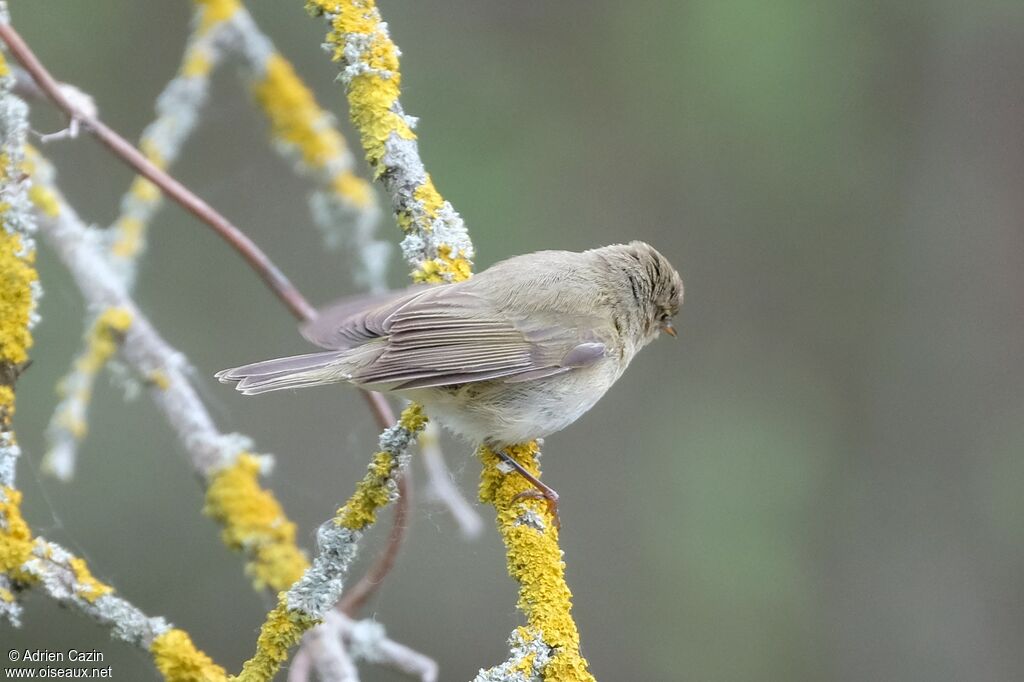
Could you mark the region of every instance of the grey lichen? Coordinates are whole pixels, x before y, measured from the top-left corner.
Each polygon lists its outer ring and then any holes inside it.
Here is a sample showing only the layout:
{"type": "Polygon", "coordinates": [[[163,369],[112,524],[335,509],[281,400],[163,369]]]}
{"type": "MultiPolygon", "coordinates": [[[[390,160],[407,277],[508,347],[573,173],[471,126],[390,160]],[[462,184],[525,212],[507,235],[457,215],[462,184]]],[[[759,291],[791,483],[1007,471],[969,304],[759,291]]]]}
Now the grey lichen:
{"type": "Polygon", "coordinates": [[[553,649],[545,643],[540,632],[534,632],[527,638],[527,630],[523,627],[513,632],[509,639],[509,644],[511,655],[508,660],[492,668],[480,671],[472,682],[544,682],[542,672],[553,656],[553,649]]]}

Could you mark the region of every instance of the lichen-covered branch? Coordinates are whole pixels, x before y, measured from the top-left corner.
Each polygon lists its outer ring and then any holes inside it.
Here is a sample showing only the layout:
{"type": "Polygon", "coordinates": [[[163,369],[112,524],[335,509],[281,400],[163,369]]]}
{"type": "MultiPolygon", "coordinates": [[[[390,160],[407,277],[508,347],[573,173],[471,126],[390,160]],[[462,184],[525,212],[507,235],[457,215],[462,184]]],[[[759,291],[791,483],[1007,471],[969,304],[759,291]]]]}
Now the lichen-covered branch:
{"type": "Polygon", "coordinates": [[[426,419],[418,406],[412,405],[403,412],[398,423],[380,436],[380,451],[375,455],[352,497],[338,510],[334,518],[320,528],[317,538],[318,549],[311,566],[291,588],[279,595],[277,606],[269,613],[260,631],[255,654],[244,665],[238,679],[247,682],[264,682],[271,680],[291,650],[308,630],[317,625],[340,598],[346,577],[364,532],[375,522],[378,511],[397,496],[396,478],[408,464],[408,447],[425,425],[426,419]]]}
{"type": "MultiPolygon", "coordinates": [[[[26,524],[19,514],[20,491],[4,486],[0,508],[4,519],[3,540],[5,546],[15,550],[4,555],[3,573],[19,590],[31,587],[42,591],[61,605],[77,610],[111,631],[112,637],[149,651],[157,668],[168,682],[216,682],[227,679],[225,671],[195,646],[186,632],[173,627],[162,618],[148,616],[139,608],[115,593],[114,589],[94,577],[83,559],[75,556],[60,546],[39,537],[33,538],[26,524]]],[[[0,598],[14,603],[14,593],[8,593],[0,598]]]]}
{"type": "MultiPolygon", "coordinates": [[[[556,680],[560,682],[594,682],[579,651],[579,633],[571,615],[571,594],[564,577],[565,567],[558,541],[558,526],[545,501],[520,497],[521,493],[531,491],[531,483],[513,472],[491,451],[483,447],[479,453],[484,466],[480,488],[480,501],[493,504],[497,512],[497,524],[506,547],[509,573],[519,584],[518,606],[527,618],[527,625],[516,630],[511,639],[513,657],[505,664],[483,672],[476,678],[477,682],[537,680],[556,680]]],[[[535,442],[506,449],[507,453],[534,475],[539,476],[539,448],[535,442]]]]}
{"type": "Polygon", "coordinates": [[[356,621],[336,610],[327,611],[321,624],[307,633],[303,638],[302,647],[289,664],[288,682],[308,682],[312,672],[316,671],[317,679],[332,682],[359,682],[359,673],[355,663],[362,662],[390,668],[422,682],[436,682],[438,675],[438,665],[433,659],[387,637],[384,626],[372,619],[356,621]]]}
{"type": "MultiPolygon", "coordinates": [[[[199,120],[202,108],[208,98],[210,77],[217,66],[227,54],[231,37],[230,24],[211,3],[201,3],[193,19],[193,28],[187,40],[176,75],[164,88],[156,100],[156,118],[144,129],[138,145],[146,157],[159,168],[167,168],[176,160],[199,120]]],[[[145,249],[147,229],[163,202],[163,195],[153,183],[138,175],[121,200],[120,214],[109,230],[109,256],[116,271],[123,275],[130,288],[139,256],[145,249]]]]}
{"type": "Polygon", "coordinates": [[[404,113],[398,98],[400,91],[399,50],[390,37],[373,0],[307,0],[307,10],[327,19],[331,26],[326,45],[335,60],[343,64],[340,80],[345,84],[352,122],[359,132],[366,159],[388,193],[398,222],[406,235],[402,243],[403,254],[413,270],[413,280],[430,282],[455,281],[467,278],[471,274],[473,247],[462,219],[450,204],[442,198],[421,161],[413,127],[416,121],[404,113]]]}
{"type": "MultiPolygon", "coordinates": [[[[24,176],[23,159],[27,129],[27,106],[11,93],[14,81],[5,57],[0,53],[0,335],[0,617],[17,624],[20,617],[20,608],[14,591],[29,578],[21,568],[31,554],[30,533],[20,514],[21,493],[15,489],[15,467],[21,453],[13,427],[15,408],[15,384],[28,359],[28,351],[32,343],[31,329],[35,321],[35,310],[39,294],[38,277],[34,264],[35,252],[34,234],[36,227],[30,208],[27,180],[24,176]]],[[[7,21],[6,5],[0,3],[0,22],[7,21]]]]}
{"type": "MultiPolygon", "coordinates": [[[[316,668],[319,679],[337,682],[348,680],[356,682],[358,678],[353,663],[360,661],[390,668],[424,682],[436,682],[438,675],[438,665],[433,659],[387,637],[384,627],[373,619],[356,621],[335,610],[326,613],[323,622],[319,627],[307,634],[304,644],[315,635],[314,648],[337,646],[344,654],[351,669],[328,669],[316,668]]],[[[298,664],[299,672],[296,676],[294,682],[308,679],[308,673],[300,678],[303,663],[299,659],[300,653],[292,662],[291,669],[295,670],[298,664]]],[[[288,682],[293,682],[291,675],[288,682]]]]}
{"type": "Polygon", "coordinates": [[[84,347],[74,361],[71,370],[58,383],[57,392],[61,399],[57,406],[46,431],[49,448],[42,462],[43,470],[66,482],[72,478],[77,457],[77,448],[88,432],[87,414],[91,399],[96,377],[109,358],[116,352],[120,339],[130,323],[130,316],[123,310],[112,308],[104,311],[98,316],[94,316],[84,338],[84,347]]]}

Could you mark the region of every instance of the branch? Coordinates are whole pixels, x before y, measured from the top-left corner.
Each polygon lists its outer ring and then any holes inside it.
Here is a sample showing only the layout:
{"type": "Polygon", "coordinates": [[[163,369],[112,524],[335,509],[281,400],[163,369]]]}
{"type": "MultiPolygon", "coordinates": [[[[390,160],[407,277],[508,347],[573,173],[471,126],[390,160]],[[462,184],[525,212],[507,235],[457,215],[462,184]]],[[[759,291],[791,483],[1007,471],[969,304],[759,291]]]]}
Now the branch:
{"type": "MultiPolygon", "coordinates": [[[[0,616],[15,624],[19,623],[21,608],[13,594],[20,577],[21,567],[31,554],[30,533],[20,514],[21,493],[15,488],[16,463],[21,454],[12,423],[15,410],[15,384],[28,359],[28,350],[32,344],[31,330],[36,320],[35,311],[39,295],[37,271],[34,266],[36,224],[32,214],[23,164],[27,130],[27,106],[11,94],[14,82],[5,56],[0,53],[0,196],[3,200],[0,204],[0,310],[3,314],[0,324],[0,616]]],[[[6,6],[0,2],[0,23],[6,20],[6,6]]]]}
{"type": "Polygon", "coordinates": [[[73,476],[78,444],[83,440],[88,430],[87,412],[96,378],[104,365],[116,351],[125,330],[130,325],[130,318],[125,314],[113,314],[119,309],[109,309],[100,315],[90,317],[90,323],[84,336],[85,346],[73,362],[72,369],[58,382],[57,393],[61,398],[47,427],[46,432],[49,448],[41,463],[43,469],[63,481],[68,482],[73,476]]]}
{"type": "Polygon", "coordinates": [[[316,679],[326,682],[359,682],[359,672],[354,659],[349,652],[346,644],[337,633],[328,628],[325,622],[307,632],[302,641],[301,646],[291,661],[288,672],[288,682],[308,682],[312,668],[316,670],[316,679]]]}
{"type": "Polygon", "coordinates": [[[331,26],[326,45],[334,60],[344,64],[340,79],[346,86],[351,120],[359,132],[366,157],[375,175],[388,192],[397,221],[406,234],[402,244],[403,255],[412,267],[414,280],[429,282],[456,281],[468,278],[471,274],[473,247],[462,218],[437,191],[420,158],[413,127],[416,120],[404,114],[398,98],[401,78],[397,50],[372,0],[308,0],[307,9],[327,19],[331,26]]]}
{"type": "MultiPolygon", "coordinates": [[[[533,490],[524,477],[510,473],[508,466],[487,448],[480,448],[479,455],[484,465],[480,486],[480,500],[493,504],[497,512],[497,524],[506,548],[508,572],[519,584],[518,608],[526,615],[528,625],[516,629],[510,640],[512,655],[508,662],[479,674],[474,682],[502,682],[520,679],[517,674],[525,666],[532,670],[533,678],[563,682],[595,682],[580,652],[579,633],[571,615],[571,593],[565,580],[565,567],[558,541],[558,526],[547,504],[540,500],[523,498],[522,494],[533,490]]],[[[535,442],[508,448],[504,450],[534,475],[539,476],[539,448],[535,442]]]]}
{"type": "Polygon", "coordinates": [[[423,682],[436,682],[438,674],[437,662],[427,656],[388,638],[382,625],[372,620],[355,621],[337,612],[331,612],[325,619],[324,626],[347,644],[352,656],[358,661],[363,661],[386,666],[403,673],[417,678],[423,682]]]}
{"type": "Polygon", "coordinates": [[[324,668],[317,664],[318,679],[334,682],[358,682],[358,673],[354,665],[357,660],[388,667],[424,682],[436,682],[438,675],[438,665],[433,659],[387,637],[384,627],[379,623],[370,619],[355,621],[337,611],[332,611],[325,614],[324,622],[305,636],[302,647],[290,664],[288,682],[307,682],[314,664],[310,651],[325,653],[324,649],[332,650],[320,660],[336,661],[335,667],[324,668]]]}

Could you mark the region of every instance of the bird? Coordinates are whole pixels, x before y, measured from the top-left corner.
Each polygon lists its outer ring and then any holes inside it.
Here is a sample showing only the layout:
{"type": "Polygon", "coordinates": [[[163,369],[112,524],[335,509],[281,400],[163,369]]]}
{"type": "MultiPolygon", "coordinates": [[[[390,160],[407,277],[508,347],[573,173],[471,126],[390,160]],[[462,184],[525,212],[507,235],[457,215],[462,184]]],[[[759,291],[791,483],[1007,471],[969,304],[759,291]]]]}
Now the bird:
{"type": "Polygon", "coordinates": [[[350,297],[327,307],[299,330],[307,340],[323,351],[256,362],[218,372],[215,377],[246,395],[343,382],[371,390],[394,393],[421,404],[428,416],[474,444],[487,446],[534,485],[537,494],[547,500],[557,517],[557,492],[534,477],[505,452],[506,448],[556,433],[586,414],[622,375],[638,351],[664,333],[677,336],[673,321],[683,303],[684,287],[679,273],[660,252],[643,241],[631,241],[578,252],[547,250],[507,258],[464,281],[435,285],[417,285],[398,291],[350,297]]]}

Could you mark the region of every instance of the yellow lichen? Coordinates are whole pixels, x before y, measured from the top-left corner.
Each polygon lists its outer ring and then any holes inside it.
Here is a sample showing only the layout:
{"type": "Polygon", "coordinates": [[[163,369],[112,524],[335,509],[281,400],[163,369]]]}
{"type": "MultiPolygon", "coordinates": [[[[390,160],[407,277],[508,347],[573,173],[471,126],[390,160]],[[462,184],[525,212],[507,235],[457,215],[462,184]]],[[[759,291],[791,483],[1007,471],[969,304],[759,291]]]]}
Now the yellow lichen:
{"type": "Polygon", "coordinates": [[[333,45],[333,57],[337,62],[343,59],[347,33],[364,37],[365,49],[360,62],[368,67],[353,77],[348,87],[348,98],[351,118],[360,135],[367,159],[378,176],[383,172],[383,159],[386,141],[393,133],[405,139],[415,139],[415,135],[403,117],[392,110],[400,91],[400,74],[397,48],[384,31],[372,0],[310,0],[306,7],[317,13],[329,13],[333,15],[332,29],[327,38],[329,44],[333,45]]]}
{"type": "Polygon", "coordinates": [[[208,76],[213,67],[213,63],[205,52],[198,50],[190,50],[186,55],[180,70],[181,75],[186,78],[203,77],[208,76]]]}
{"type": "Polygon", "coordinates": [[[133,196],[143,202],[150,203],[157,201],[161,196],[160,189],[153,183],[144,177],[138,176],[133,180],[129,190],[133,196]]]}
{"type": "MultiPolygon", "coordinates": [[[[254,98],[269,119],[272,137],[296,148],[305,164],[313,169],[322,170],[346,154],[346,145],[343,137],[330,124],[328,114],[319,107],[313,94],[297,75],[289,62],[276,52],[267,59],[264,76],[253,85],[254,98]]],[[[337,174],[331,184],[334,192],[357,207],[366,207],[372,202],[372,192],[368,183],[347,169],[337,174]]]]}
{"type": "MultiPolygon", "coordinates": [[[[75,440],[80,441],[84,439],[88,432],[88,423],[78,415],[69,411],[60,413],[57,418],[57,423],[71,435],[75,440]]],[[[81,391],[75,399],[80,404],[88,401],[91,395],[91,391],[81,391]]]]}
{"type": "Polygon", "coordinates": [[[27,352],[33,341],[28,326],[33,306],[32,284],[37,280],[37,273],[33,266],[34,252],[23,253],[24,247],[22,236],[0,227],[0,362],[18,366],[28,359],[27,352]]]}
{"type": "Polygon", "coordinates": [[[147,377],[151,383],[161,390],[167,390],[170,386],[170,379],[166,372],[159,370],[154,370],[148,373],[147,377]]]}
{"type": "MultiPolygon", "coordinates": [[[[579,651],[579,634],[571,615],[571,594],[564,578],[565,567],[559,546],[557,526],[544,500],[516,499],[519,494],[531,490],[531,484],[518,474],[506,474],[499,469],[499,458],[487,449],[481,449],[480,456],[484,464],[479,493],[481,501],[493,504],[497,511],[497,523],[506,547],[509,574],[520,584],[518,607],[526,614],[528,627],[540,632],[544,642],[556,650],[543,672],[544,679],[572,682],[594,681],[579,651]],[[545,530],[539,530],[532,525],[521,521],[522,505],[529,505],[544,521],[545,530]]],[[[536,457],[539,450],[535,442],[507,448],[506,452],[537,477],[540,473],[536,457]]]]}
{"type": "MultiPolygon", "coordinates": [[[[120,342],[132,323],[132,314],[128,309],[120,307],[112,307],[103,311],[96,319],[87,337],[86,350],[76,361],[76,368],[83,373],[95,374],[116,351],[120,342]]],[[[87,401],[89,396],[83,396],[87,401]]]]}
{"type": "Polygon", "coordinates": [[[258,480],[260,467],[258,459],[248,454],[241,454],[234,464],[212,475],[207,491],[204,512],[223,526],[222,539],[229,548],[246,552],[250,556],[245,570],[253,579],[256,589],[267,587],[277,590],[284,590],[301,577],[308,565],[305,555],[295,544],[296,527],[285,515],[280,505],[271,492],[260,487],[258,480]]]}
{"type": "Polygon", "coordinates": [[[166,160],[160,151],[155,140],[148,138],[140,139],[139,147],[140,151],[144,154],[149,161],[160,168],[166,167],[166,160]]]}
{"type": "Polygon", "coordinates": [[[216,664],[204,653],[196,648],[188,634],[180,629],[171,629],[154,639],[149,648],[155,664],[166,682],[219,682],[228,679],[226,672],[222,667],[216,664]]]}
{"type": "Polygon", "coordinates": [[[145,225],[140,219],[134,216],[123,216],[117,220],[113,227],[116,237],[110,248],[113,256],[123,260],[133,259],[141,250],[144,241],[145,225]]]}
{"type": "MultiPolygon", "coordinates": [[[[127,308],[113,307],[105,310],[96,319],[87,335],[84,351],[75,359],[76,376],[95,376],[114,353],[132,322],[132,314],[127,308]]],[[[70,402],[62,403],[56,416],[56,423],[65,430],[76,440],[83,440],[88,430],[88,426],[77,406],[86,406],[91,399],[91,382],[70,381],[68,376],[57,385],[57,394],[63,398],[70,398],[70,402]]],[[[43,465],[50,468],[51,464],[47,459],[43,465]]]]}
{"type": "Polygon", "coordinates": [[[78,595],[90,603],[94,603],[100,596],[113,592],[113,588],[95,579],[91,573],[85,561],[77,557],[72,557],[69,562],[78,584],[78,595]]]}
{"type": "Polygon", "coordinates": [[[411,274],[415,282],[438,283],[449,281],[462,281],[472,276],[472,263],[462,255],[453,256],[451,247],[443,244],[439,249],[439,258],[423,261],[418,269],[411,274]]]}
{"type": "Polygon", "coordinates": [[[14,594],[9,590],[5,588],[0,588],[0,601],[8,603],[14,602],[15,598],[14,594]]]}
{"type": "Polygon", "coordinates": [[[60,207],[59,201],[55,193],[50,189],[41,185],[34,185],[29,188],[28,195],[30,200],[37,208],[40,212],[49,217],[55,217],[59,215],[60,207]]]}
{"type": "Polygon", "coordinates": [[[279,597],[279,603],[268,615],[260,630],[254,656],[244,663],[241,673],[232,679],[241,682],[265,682],[271,680],[287,657],[290,649],[298,643],[304,633],[319,623],[319,621],[287,607],[283,592],[279,597]]]}
{"type": "MultiPolygon", "coordinates": [[[[34,182],[28,189],[28,197],[32,204],[44,215],[55,218],[60,212],[60,203],[58,197],[51,187],[34,182]]],[[[30,144],[25,146],[25,157],[22,163],[22,170],[29,175],[34,175],[39,154],[30,144]]]]}
{"type": "Polygon", "coordinates": [[[218,24],[231,18],[240,7],[238,0],[195,0],[197,6],[202,9],[199,30],[204,32],[209,30],[218,24]]]}
{"type": "Polygon", "coordinates": [[[439,209],[443,206],[444,200],[436,189],[431,178],[428,174],[424,183],[414,191],[413,197],[422,204],[423,209],[428,217],[432,218],[436,217],[439,209]]]}
{"type": "Polygon", "coordinates": [[[386,505],[390,499],[390,495],[384,484],[391,479],[396,465],[396,458],[388,452],[382,451],[375,454],[366,475],[357,485],[356,491],[343,507],[339,509],[335,520],[337,524],[354,530],[361,530],[375,523],[377,510],[386,505]]]}
{"type": "MultiPolygon", "coordinates": [[[[335,524],[354,530],[362,530],[375,523],[377,511],[388,503],[390,499],[388,484],[394,477],[398,462],[394,454],[386,451],[382,451],[375,454],[366,474],[358,484],[355,492],[338,511],[335,520],[335,524]]],[[[426,418],[420,405],[412,404],[403,411],[399,424],[414,434],[418,433],[426,426],[426,418]]]]}
{"type": "MultiPolygon", "coordinates": [[[[328,14],[333,17],[327,40],[333,48],[333,58],[338,61],[352,57],[345,50],[347,43],[354,40],[360,47],[358,72],[348,83],[347,95],[351,119],[359,133],[366,158],[378,179],[387,171],[384,161],[386,143],[391,136],[411,140],[416,139],[405,118],[396,112],[401,80],[397,48],[386,33],[373,0],[309,0],[306,7],[316,14],[328,14]]],[[[423,182],[412,190],[417,214],[413,216],[411,207],[396,210],[396,221],[405,232],[420,230],[429,231],[444,202],[428,174],[423,182]]],[[[451,247],[441,247],[439,257],[424,261],[413,274],[413,281],[435,283],[467,279],[472,267],[464,254],[452,252],[451,247]]]]}
{"type": "Polygon", "coordinates": [[[27,583],[36,581],[34,577],[22,569],[31,556],[33,544],[31,532],[21,513],[20,506],[23,495],[18,489],[3,486],[0,490],[0,572],[20,582],[27,583]]]}
{"type": "Polygon", "coordinates": [[[374,200],[373,192],[369,183],[351,171],[342,171],[335,176],[331,184],[333,191],[340,196],[347,198],[355,207],[365,208],[371,205],[374,200]]]}

